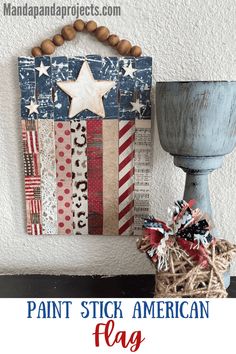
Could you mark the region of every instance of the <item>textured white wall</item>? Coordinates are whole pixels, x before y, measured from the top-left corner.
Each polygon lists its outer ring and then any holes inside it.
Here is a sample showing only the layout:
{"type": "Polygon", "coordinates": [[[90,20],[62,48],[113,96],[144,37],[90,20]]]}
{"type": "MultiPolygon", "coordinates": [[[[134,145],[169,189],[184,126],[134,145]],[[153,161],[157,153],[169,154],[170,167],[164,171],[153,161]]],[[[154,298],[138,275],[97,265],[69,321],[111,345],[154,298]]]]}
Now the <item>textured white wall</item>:
{"type": "MultiPolygon", "coordinates": [[[[17,56],[28,55],[30,48],[58,31],[65,24],[75,19],[67,18],[63,21],[58,18],[49,19],[41,17],[36,20],[29,18],[3,18],[2,8],[0,21],[1,33],[0,65],[1,70],[0,93],[0,177],[0,273],[99,274],[133,274],[154,272],[152,268],[144,256],[136,252],[135,237],[68,237],[56,236],[34,237],[26,236],[24,232],[25,212],[24,207],[23,173],[21,153],[18,80],[17,73],[17,56]]],[[[172,80],[236,80],[236,0],[149,0],[137,1],[123,0],[117,1],[99,0],[93,4],[116,4],[122,6],[122,16],[117,18],[109,17],[95,19],[101,24],[107,25],[112,31],[141,45],[144,49],[144,54],[154,57],[153,81],[172,80]]],[[[235,200],[236,188],[235,179],[236,171],[236,151],[226,158],[222,169],[213,173],[210,179],[210,186],[216,222],[222,236],[232,241],[236,241],[236,205],[235,200]]],[[[154,165],[152,187],[152,213],[165,219],[167,207],[177,198],[182,196],[184,181],[184,173],[173,166],[172,158],[161,149],[155,122],[153,132],[154,165]]],[[[83,34],[72,43],[68,43],[55,54],[80,55],[95,53],[103,55],[116,55],[110,48],[98,43],[95,39],[83,34]]],[[[29,0],[30,4],[49,4],[54,2],[46,0],[29,0]]],[[[78,1],[59,0],[55,3],[63,5],[76,4],[78,1]]],[[[16,4],[23,1],[11,1],[16,4]]],[[[84,0],[81,4],[90,3],[84,0]]],[[[236,276],[236,267],[233,272],[236,276]]]]}

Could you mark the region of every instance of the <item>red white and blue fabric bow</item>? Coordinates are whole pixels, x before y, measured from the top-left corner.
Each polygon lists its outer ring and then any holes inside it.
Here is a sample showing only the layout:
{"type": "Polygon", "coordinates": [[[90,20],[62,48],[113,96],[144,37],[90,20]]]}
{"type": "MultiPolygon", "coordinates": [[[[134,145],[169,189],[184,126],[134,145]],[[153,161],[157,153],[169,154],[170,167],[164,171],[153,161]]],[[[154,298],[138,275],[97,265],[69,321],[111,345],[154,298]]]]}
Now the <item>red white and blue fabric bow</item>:
{"type": "Polygon", "coordinates": [[[210,232],[210,225],[204,217],[200,209],[191,209],[195,202],[193,199],[188,203],[183,200],[179,200],[174,203],[173,208],[169,209],[169,217],[168,224],[151,216],[144,221],[144,235],[140,244],[139,247],[141,251],[146,252],[159,271],[167,270],[169,266],[168,262],[170,249],[174,250],[173,245],[175,241],[186,253],[189,256],[203,266],[207,265],[206,249],[210,243],[214,241],[214,239],[210,232]]]}

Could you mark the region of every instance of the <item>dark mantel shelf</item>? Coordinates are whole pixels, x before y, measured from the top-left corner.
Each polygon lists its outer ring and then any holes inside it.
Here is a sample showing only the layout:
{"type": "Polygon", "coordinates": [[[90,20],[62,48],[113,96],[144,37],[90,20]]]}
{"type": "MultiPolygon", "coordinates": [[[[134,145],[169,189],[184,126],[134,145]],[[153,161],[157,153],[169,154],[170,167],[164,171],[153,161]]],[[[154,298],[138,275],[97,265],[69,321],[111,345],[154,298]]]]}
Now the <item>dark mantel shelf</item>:
{"type": "MultiPolygon", "coordinates": [[[[108,298],[145,298],[145,297],[149,298],[153,297],[154,283],[154,275],[127,275],[110,277],[96,276],[73,276],[63,275],[59,276],[49,275],[4,275],[0,277],[0,298],[87,298],[97,298],[101,297],[108,298]]],[[[231,298],[236,298],[236,277],[231,277],[231,284],[228,290],[229,296],[231,298]]]]}

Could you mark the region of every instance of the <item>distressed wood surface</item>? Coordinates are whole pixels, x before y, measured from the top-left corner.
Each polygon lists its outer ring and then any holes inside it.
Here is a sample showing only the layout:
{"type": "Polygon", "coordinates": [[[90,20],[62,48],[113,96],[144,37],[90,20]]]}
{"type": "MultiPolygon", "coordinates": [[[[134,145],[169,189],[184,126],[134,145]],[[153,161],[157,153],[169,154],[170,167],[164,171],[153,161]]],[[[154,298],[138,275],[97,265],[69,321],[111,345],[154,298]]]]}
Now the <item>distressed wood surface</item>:
{"type": "Polygon", "coordinates": [[[40,67],[40,66],[42,62],[44,66],[50,67],[47,69],[48,75],[40,75],[39,71],[35,69],[36,79],[36,98],[38,105],[39,103],[39,107],[38,109],[39,113],[38,115],[40,119],[53,119],[53,111],[54,109],[52,97],[52,89],[51,66],[51,58],[48,56],[44,56],[40,57],[36,57],[35,60],[35,68],[40,67]]]}
{"type": "Polygon", "coordinates": [[[157,117],[161,143],[163,148],[170,153],[174,155],[195,156],[209,156],[224,155],[230,153],[235,146],[236,136],[236,82],[225,82],[175,82],[157,83],[156,99],[157,117]]]}
{"type": "Polygon", "coordinates": [[[21,92],[21,115],[22,119],[30,120],[31,119],[36,119],[38,114],[34,113],[33,112],[30,116],[29,114],[29,110],[25,106],[30,104],[31,100],[35,102],[36,98],[35,91],[36,86],[35,77],[36,76],[35,69],[35,62],[34,58],[30,57],[21,57],[18,59],[19,75],[19,80],[21,92]]]}
{"type": "Polygon", "coordinates": [[[52,57],[51,61],[52,71],[52,81],[54,96],[54,119],[55,121],[64,120],[68,119],[69,99],[67,95],[58,87],[57,82],[58,81],[65,81],[69,79],[69,73],[68,62],[67,57],[62,56],[60,57],[52,57]]]}

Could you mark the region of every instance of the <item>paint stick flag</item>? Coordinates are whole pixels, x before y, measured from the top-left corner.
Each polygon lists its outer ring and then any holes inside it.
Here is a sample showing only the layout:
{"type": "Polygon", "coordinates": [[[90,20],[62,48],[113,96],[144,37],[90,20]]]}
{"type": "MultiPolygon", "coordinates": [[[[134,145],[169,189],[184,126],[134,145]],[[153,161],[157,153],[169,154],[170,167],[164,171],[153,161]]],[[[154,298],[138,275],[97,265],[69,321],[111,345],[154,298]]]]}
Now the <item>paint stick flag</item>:
{"type": "Polygon", "coordinates": [[[19,57],[19,78],[21,93],[21,110],[26,209],[27,233],[33,235],[59,234],[66,235],[141,235],[143,220],[149,213],[149,192],[151,160],[151,103],[150,96],[152,80],[152,59],[148,57],[132,58],[103,57],[96,55],[89,55],[85,57],[24,57],[19,57]]]}

